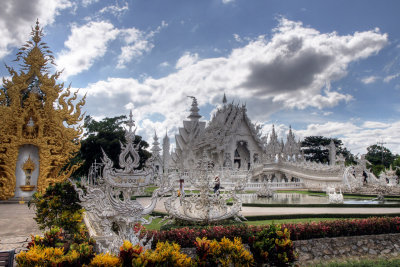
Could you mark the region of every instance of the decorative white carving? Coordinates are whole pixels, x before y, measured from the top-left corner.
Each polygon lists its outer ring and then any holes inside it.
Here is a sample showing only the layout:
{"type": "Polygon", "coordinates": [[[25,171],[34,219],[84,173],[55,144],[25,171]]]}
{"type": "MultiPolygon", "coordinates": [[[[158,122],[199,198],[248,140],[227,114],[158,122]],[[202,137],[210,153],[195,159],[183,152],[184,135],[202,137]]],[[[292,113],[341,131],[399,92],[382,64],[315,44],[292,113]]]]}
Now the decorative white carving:
{"type": "Polygon", "coordinates": [[[257,192],[257,196],[260,197],[272,198],[275,193],[275,189],[274,191],[271,186],[271,183],[268,179],[268,181],[263,183],[263,185],[259,191],[257,192]]]}
{"type": "Polygon", "coordinates": [[[233,218],[240,221],[240,218],[245,219],[240,213],[242,205],[241,199],[237,196],[237,192],[244,189],[246,177],[238,181],[232,189],[225,188],[225,194],[220,194],[218,190],[216,193],[211,193],[214,186],[214,178],[217,176],[221,177],[221,181],[226,178],[234,179],[231,172],[216,172],[213,168],[208,158],[204,155],[197,168],[184,172],[178,174],[179,179],[191,184],[199,193],[192,192],[189,194],[180,193],[179,197],[176,191],[165,201],[165,207],[169,215],[168,219],[179,219],[192,222],[210,223],[230,218],[233,218]],[[228,199],[232,202],[231,206],[227,205],[228,199]]]}
{"type": "Polygon", "coordinates": [[[114,169],[112,161],[103,150],[102,165],[103,169],[101,174],[98,170],[100,166],[96,163],[93,167],[88,178],[83,178],[81,182],[82,188],[73,183],[75,188],[78,193],[81,204],[85,209],[88,223],[95,233],[94,237],[97,241],[99,250],[102,252],[110,251],[116,254],[124,240],[129,240],[134,244],[138,243],[146,248],[150,248],[151,244],[151,240],[147,242],[147,238],[140,239],[138,233],[134,233],[133,228],[135,223],[149,224],[153,218],[145,219],[144,216],[150,214],[153,210],[159,197],[173,188],[164,183],[163,186],[154,191],[149,205],[144,207],[141,203],[136,200],[132,200],[131,197],[142,193],[145,186],[149,184],[150,179],[153,174],[153,168],[146,167],[141,170],[135,170],[139,165],[140,158],[138,152],[138,145],[134,146],[135,133],[136,129],[132,131],[134,124],[131,111],[130,118],[127,124],[129,129],[125,134],[126,142],[124,146],[121,142],[121,153],[119,157],[119,164],[123,169],[114,169]],[[118,233],[113,231],[113,226],[118,228],[118,233]]]}
{"type": "Polygon", "coordinates": [[[327,189],[327,193],[329,197],[329,203],[336,204],[343,204],[344,200],[342,192],[336,193],[336,189],[334,188],[328,187],[327,189]]]}

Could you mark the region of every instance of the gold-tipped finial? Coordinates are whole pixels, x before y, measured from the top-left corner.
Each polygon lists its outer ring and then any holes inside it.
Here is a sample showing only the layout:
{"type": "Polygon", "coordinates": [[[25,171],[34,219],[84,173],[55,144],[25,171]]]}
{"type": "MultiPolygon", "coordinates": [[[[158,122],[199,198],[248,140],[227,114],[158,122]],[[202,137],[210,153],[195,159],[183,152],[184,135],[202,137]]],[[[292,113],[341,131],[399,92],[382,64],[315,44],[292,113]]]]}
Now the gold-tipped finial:
{"type": "Polygon", "coordinates": [[[35,43],[35,46],[37,46],[40,41],[42,36],[43,36],[42,31],[39,26],[39,22],[37,18],[35,29],[34,27],[34,29],[32,29],[32,34],[33,38],[32,38],[35,43]]]}

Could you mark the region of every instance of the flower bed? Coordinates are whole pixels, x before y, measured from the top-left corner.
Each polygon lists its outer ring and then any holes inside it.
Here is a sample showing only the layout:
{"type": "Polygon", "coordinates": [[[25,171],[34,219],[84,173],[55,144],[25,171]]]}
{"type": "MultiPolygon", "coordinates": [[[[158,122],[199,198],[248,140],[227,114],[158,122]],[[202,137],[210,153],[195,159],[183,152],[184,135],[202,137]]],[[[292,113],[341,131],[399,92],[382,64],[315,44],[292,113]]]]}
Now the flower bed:
{"type": "MultiPolygon", "coordinates": [[[[361,219],[343,220],[325,221],[308,223],[282,224],[282,228],[287,228],[291,231],[291,240],[304,240],[314,238],[334,237],[345,236],[372,235],[390,233],[396,233],[400,232],[400,217],[395,217],[391,218],[385,217],[371,217],[373,218],[361,219]]],[[[224,237],[234,241],[234,237],[239,237],[246,242],[250,236],[265,229],[270,227],[269,225],[261,226],[250,226],[242,225],[238,226],[234,225],[232,226],[215,226],[200,228],[192,228],[186,227],[164,231],[143,231],[142,234],[148,233],[149,236],[154,235],[154,243],[168,241],[177,243],[182,247],[193,247],[196,237],[220,240],[224,237]]]]}

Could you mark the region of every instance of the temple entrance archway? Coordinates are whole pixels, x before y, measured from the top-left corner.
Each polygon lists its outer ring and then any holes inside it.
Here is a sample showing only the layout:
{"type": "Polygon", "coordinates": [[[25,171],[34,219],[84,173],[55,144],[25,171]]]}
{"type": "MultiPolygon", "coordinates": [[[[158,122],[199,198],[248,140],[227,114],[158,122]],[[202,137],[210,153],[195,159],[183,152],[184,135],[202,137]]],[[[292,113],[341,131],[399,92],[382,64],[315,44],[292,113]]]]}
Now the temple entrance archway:
{"type": "Polygon", "coordinates": [[[238,141],[237,144],[234,155],[234,164],[235,168],[239,169],[243,169],[247,170],[250,169],[251,163],[250,152],[247,146],[247,142],[245,141],[238,141]]]}

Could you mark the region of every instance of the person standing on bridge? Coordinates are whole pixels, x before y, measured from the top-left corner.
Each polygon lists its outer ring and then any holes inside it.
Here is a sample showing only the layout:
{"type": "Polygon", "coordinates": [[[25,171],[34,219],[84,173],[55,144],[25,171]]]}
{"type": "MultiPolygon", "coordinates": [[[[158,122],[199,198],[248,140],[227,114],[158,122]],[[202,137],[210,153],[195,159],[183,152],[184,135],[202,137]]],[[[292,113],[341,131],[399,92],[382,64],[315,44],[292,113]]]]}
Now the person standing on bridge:
{"type": "Polygon", "coordinates": [[[216,176],[215,179],[214,193],[217,193],[217,191],[219,195],[220,184],[220,180],[218,176],[216,176]]]}

